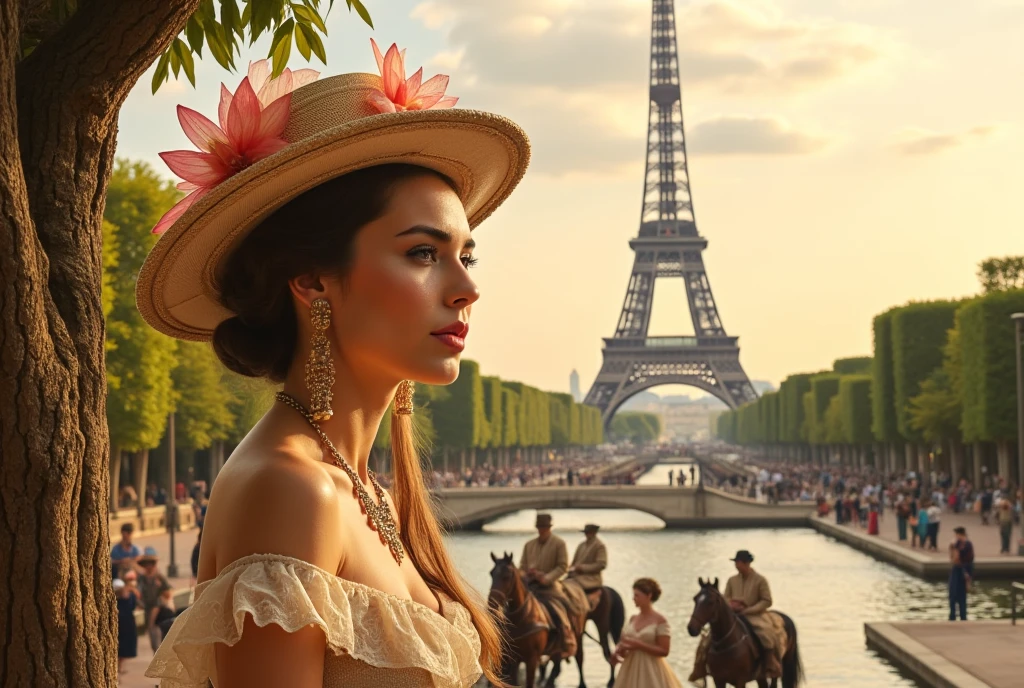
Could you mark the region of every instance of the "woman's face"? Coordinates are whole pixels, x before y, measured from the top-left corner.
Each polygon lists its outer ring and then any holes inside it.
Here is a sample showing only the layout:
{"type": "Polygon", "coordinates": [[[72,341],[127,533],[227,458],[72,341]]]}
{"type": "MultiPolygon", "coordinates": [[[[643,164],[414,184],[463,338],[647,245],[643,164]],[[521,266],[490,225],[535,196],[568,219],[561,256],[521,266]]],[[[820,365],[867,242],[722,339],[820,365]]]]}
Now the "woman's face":
{"type": "Polygon", "coordinates": [[[384,215],[360,229],[354,241],[353,259],[345,277],[323,280],[331,305],[336,347],[343,362],[355,372],[370,371],[391,377],[396,381],[406,379],[432,384],[449,384],[457,378],[472,305],[480,296],[476,285],[469,275],[474,245],[465,211],[457,194],[442,180],[430,174],[396,183],[384,215]]]}
{"type": "Polygon", "coordinates": [[[637,588],[634,588],[633,593],[633,598],[634,604],[638,607],[640,607],[651,604],[651,596],[637,588]]]}

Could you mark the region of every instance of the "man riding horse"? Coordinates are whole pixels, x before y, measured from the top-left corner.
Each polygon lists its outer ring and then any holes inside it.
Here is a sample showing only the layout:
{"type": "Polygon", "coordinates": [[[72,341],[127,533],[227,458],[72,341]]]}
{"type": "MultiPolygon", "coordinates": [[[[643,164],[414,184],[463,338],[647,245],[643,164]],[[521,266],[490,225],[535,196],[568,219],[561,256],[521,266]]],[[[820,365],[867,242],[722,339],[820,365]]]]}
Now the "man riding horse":
{"type": "Polygon", "coordinates": [[[519,566],[525,573],[526,581],[534,595],[545,605],[552,619],[558,639],[557,646],[561,651],[557,653],[565,658],[575,656],[577,649],[577,638],[583,628],[578,628],[570,621],[586,617],[587,600],[578,586],[563,587],[561,581],[568,569],[567,547],[565,541],[552,533],[552,518],[550,514],[537,514],[536,525],[538,537],[526,543],[519,566]]]}
{"type": "MultiPolygon", "coordinates": [[[[772,604],[770,588],[766,579],[751,567],[753,556],[748,550],[740,550],[732,560],[738,572],[728,580],[723,596],[734,611],[743,615],[755,632],[763,650],[764,678],[779,678],[782,674],[781,661],[787,647],[787,637],[783,620],[778,614],[768,611],[772,604]]],[[[710,636],[705,636],[698,645],[695,666],[689,680],[696,681],[707,675],[706,660],[710,636]]]]}
{"type": "Polygon", "coordinates": [[[590,611],[594,610],[600,601],[603,584],[602,572],[607,566],[607,553],[606,546],[597,536],[600,526],[593,524],[587,524],[584,529],[585,539],[576,549],[565,583],[577,585],[587,597],[590,611]]]}

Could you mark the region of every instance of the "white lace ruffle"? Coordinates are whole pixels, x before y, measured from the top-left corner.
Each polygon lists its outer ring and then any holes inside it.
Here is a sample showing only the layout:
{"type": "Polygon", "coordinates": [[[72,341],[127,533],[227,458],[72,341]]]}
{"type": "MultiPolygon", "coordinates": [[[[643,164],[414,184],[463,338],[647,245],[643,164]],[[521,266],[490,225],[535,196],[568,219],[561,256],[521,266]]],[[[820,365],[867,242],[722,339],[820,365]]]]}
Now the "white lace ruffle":
{"type": "Polygon", "coordinates": [[[242,558],[226,566],[215,578],[196,587],[194,604],[177,618],[144,675],[162,679],[162,688],[206,688],[208,679],[215,674],[215,642],[232,646],[241,638],[246,612],[261,627],[274,623],[291,633],[313,623],[321,628],[327,639],[327,647],[336,655],[346,655],[380,669],[423,669],[431,674],[435,688],[461,688],[474,684],[482,674],[479,662],[480,642],[467,610],[460,604],[442,597],[443,617],[424,605],[344,579],[302,560],[279,555],[257,554],[242,558]]]}

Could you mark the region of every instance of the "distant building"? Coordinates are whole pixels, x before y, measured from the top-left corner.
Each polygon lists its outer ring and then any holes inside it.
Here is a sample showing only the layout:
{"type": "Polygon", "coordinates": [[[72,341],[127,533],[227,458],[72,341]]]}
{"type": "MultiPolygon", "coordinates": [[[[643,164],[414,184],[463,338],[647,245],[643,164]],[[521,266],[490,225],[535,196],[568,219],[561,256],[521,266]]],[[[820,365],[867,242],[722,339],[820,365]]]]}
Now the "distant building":
{"type": "Polygon", "coordinates": [[[579,374],[574,368],[570,375],[570,391],[573,398],[578,404],[584,400],[581,392],[579,374]]]}

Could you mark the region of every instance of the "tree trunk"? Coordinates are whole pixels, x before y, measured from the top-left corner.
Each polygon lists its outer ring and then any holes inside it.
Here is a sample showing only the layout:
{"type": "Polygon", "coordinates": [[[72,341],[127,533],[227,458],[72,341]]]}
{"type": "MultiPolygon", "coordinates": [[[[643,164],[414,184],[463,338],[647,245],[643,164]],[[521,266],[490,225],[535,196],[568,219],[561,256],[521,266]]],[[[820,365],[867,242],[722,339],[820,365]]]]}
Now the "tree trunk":
{"type": "Polygon", "coordinates": [[[23,8],[31,2],[0,1],[0,338],[0,397],[8,401],[0,420],[0,492],[7,517],[0,522],[0,637],[0,683],[10,687],[111,686],[117,684],[117,637],[110,578],[108,524],[110,461],[105,412],[104,326],[101,302],[101,222],[107,183],[113,163],[118,112],[132,86],[181,29],[199,1],[103,0],[78,4],[78,11],[18,63],[23,8]]]}
{"type": "MultiPolygon", "coordinates": [[[[908,471],[918,471],[917,462],[917,445],[908,442],[908,443],[904,445],[904,450],[905,466],[908,471]]],[[[918,472],[919,480],[922,476],[918,472]]]]}
{"type": "Polygon", "coordinates": [[[982,469],[984,456],[983,450],[983,446],[981,442],[974,442],[972,445],[972,468],[973,484],[976,489],[982,489],[983,485],[983,473],[982,469]]]}
{"type": "Polygon", "coordinates": [[[964,469],[964,446],[962,442],[958,440],[952,440],[949,442],[950,456],[950,474],[954,487],[960,479],[966,477],[964,469]]]}
{"type": "Polygon", "coordinates": [[[1011,481],[1010,478],[1011,450],[1012,445],[1010,441],[1006,440],[1000,440],[996,442],[997,458],[997,469],[998,477],[1003,480],[1009,485],[1011,481]]]}
{"type": "Polygon", "coordinates": [[[146,488],[148,477],[149,450],[142,450],[132,454],[134,486],[138,498],[137,505],[137,511],[140,518],[146,505],[146,488]]]}

